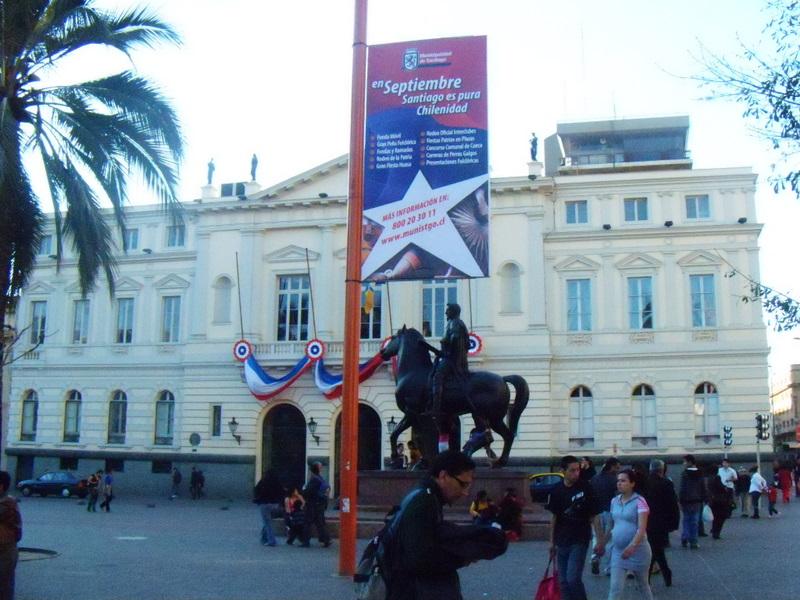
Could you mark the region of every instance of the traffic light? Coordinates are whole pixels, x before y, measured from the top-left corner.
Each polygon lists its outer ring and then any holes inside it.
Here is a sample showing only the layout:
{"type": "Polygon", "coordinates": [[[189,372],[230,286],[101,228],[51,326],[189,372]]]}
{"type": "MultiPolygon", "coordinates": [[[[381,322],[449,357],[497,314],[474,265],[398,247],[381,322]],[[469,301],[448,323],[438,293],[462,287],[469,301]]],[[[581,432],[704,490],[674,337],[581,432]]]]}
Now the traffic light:
{"type": "Polygon", "coordinates": [[[727,425],[723,427],[723,443],[725,447],[730,447],[733,443],[733,439],[732,426],[727,425]]]}
{"type": "Polygon", "coordinates": [[[756,435],[757,439],[761,440],[765,440],[769,439],[770,435],[769,430],[769,421],[770,417],[769,414],[759,414],[761,413],[755,415],[756,421],[756,435]]]}

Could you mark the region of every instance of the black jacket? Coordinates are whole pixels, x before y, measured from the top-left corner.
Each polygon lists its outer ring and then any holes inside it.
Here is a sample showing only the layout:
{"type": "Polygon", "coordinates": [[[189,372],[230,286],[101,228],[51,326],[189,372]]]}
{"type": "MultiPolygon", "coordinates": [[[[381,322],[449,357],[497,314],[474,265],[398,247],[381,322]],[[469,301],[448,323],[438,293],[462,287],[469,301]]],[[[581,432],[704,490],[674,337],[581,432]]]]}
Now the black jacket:
{"type": "Polygon", "coordinates": [[[617,479],[617,474],[607,471],[596,475],[591,479],[590,484],[594,493],[597,504],[597,508],[599,512],[609,512],[611,500],[618,494],[616,485],[617,479]]]}
{"type": "Polygon", "coordinates": [[[462,600],[459,577],[456,570],[468,564],[465,559],[448,551],[439,535],[443,522],[442,506],[443,500],[438,486],[430,477],[422,481],[422,491],[416,494],[405,506],[398,526],[393,548],[392,574],[386,600],[462,600]]]}
{"type": "Polygon", "coordinates": [[[678,529],[680,513],[673,482],[667,478],[653,475],[649,479],[649,485],[644,495],[650,509],[647,528],[648,536],[655,535],[663,535],[678,529]]]}
{"type": "Polygon", "coordinates": [[[700,471],[697,467],[687,467],[681,476],[679,498],[681,504],[696,504],[706,502],[708,495],[706,490],[705,481],[700,471]]]}

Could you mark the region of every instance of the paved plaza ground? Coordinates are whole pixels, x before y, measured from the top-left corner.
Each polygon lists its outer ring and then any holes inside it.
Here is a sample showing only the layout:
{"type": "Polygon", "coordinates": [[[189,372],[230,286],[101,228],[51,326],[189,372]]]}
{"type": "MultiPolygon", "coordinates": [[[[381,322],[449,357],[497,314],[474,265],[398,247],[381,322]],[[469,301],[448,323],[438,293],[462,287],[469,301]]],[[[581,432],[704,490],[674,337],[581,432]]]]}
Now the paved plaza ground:
{"type": "MultiPolygon", "coordinates": [[[[20,506],[24,521],[24,536],[20,546],[50,549],[59,553],[55,558],[22,561],[17,568],[17,600],[78,599],[82,600],[285,599],[299,600],[346,599],[353,597],[351,580],[336,575],[338,564],[338,540],[330,549],[289,547],[282,543],[272,549],[259,545],[259,516],[255,506],[247,503],[131,498],[114,500],[111,513],[88,513],[77,500],[47,497],[22,499],[20,506]]],[[[722,541],[702,538],[700,551],[681,549],[676,535],[668,555],[674,574],[674,587],[665,588],[659,576],[654,579],[654,595],[660,600],[797,600],[800,596],[800,501],[786,506],[779,505],[780,517],[756,521],[734,517],[726,523],[722,541]]],[[[536,585],[546,565],[547,546],[545,542],[513,543],[506,555],[492,562],[481,562],[461,570],[465,600],[532,600],[536,585]]],[[[587,573],[585,577],[590,599],[606,599],[609,579],[587,573]]],[[[629,587],[626,597],[635,598],[629,587]]]]}

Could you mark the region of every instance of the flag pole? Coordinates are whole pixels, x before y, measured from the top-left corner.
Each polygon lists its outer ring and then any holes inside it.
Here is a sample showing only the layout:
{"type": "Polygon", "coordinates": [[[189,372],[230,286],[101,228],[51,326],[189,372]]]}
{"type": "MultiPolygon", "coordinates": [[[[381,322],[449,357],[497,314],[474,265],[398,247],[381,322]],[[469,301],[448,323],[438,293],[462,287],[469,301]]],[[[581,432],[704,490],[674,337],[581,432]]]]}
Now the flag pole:
{"type": "Polygon", "coordinates": [[[357,516],[358,422],[359,388],[358,370],[360,342],[361,252],[362,227],[365,116],[367,35],[367,0],[355,0],[351,103],[351,121],[349,167],[349,180],[345,300],[342,414],[342,443],[340,463],[340,536],[339,571],[341,575],[352,575],[355,571],[357,516]]]}

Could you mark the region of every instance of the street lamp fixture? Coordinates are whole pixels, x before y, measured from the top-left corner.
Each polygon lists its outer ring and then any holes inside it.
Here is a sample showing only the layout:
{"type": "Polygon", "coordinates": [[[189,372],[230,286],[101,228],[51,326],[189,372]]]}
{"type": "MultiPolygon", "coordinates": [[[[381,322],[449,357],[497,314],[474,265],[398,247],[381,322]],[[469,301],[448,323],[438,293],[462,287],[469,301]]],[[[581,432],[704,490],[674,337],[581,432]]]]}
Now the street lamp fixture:
{"type": "Polygon", "coordinates": [[[229,429],[233,437],[237,442],[237,444],[241,445],[241,435],[237,435],[236,431],[237,431],[239,424],[233,416],[228,423],[229,429]]]}
{"type": "Polygon", "coordinates": [[[316,435],[316,431],[318,425],[312,416],[307,423],[308,429],[317,445],[320,445],[320,436],[316,435]]]}
{"type": "Polygon", "coordinates": [[[387,431],[389,435],[393,434],[397,426],[397,424],[395,420],[393,414],[390,419],[386,423],[386,425],[387,431]]]}

